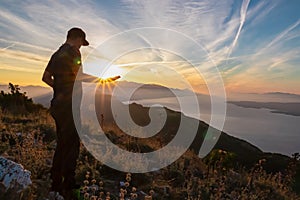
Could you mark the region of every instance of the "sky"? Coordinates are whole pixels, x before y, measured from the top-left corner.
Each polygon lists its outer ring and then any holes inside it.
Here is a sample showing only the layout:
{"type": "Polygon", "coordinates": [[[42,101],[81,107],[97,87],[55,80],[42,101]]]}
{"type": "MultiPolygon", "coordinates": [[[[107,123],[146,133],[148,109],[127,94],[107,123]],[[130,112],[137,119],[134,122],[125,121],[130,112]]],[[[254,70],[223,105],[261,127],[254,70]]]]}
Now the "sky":
{"type": "Polygon", "coordinates": [[[282,92],[300,94],[300,0],[226,0],[222,1],[218,0],[191,1],[187,0],[138,0],[82,1],[76,0],[54,1],[38,1],[26,0],[22,1],[4,0],[0,5],[0,84],[6,84],[10,82],[21,85],[45,85],[41,80],[43,72],[51,55],[65,42],[66,32],[73,27],[81,27],[86,33],[90,46],[81,48],[83,59],[83,66],[86,72],[101,76],[121,75],[123,80],[139,82],[160,84],[175,88],[186,88],[191,85],[196,91],[206,93],[208,84],[213,84],[219,72],[227,93],[249,93],[282,92]]]}

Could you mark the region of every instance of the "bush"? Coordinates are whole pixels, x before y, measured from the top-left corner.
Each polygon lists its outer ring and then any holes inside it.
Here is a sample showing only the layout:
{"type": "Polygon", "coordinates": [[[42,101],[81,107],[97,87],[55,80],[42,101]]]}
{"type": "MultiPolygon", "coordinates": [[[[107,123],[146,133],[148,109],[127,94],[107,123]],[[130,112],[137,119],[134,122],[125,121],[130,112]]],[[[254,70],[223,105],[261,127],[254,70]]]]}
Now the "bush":
{"type": "Polygon", "coordinates": [[[10,82],[8,87],[10,90],[10,92],[6,93],[3,91],[0,92],[0,107],[2,111],[3,112],[7,112],[16,115],[21,115],[38,112],[42,109],[44,109],[43,105],[33,103],[33,100],[27,96],[26,97],[26,92],[22,93],[19,91],[21,90],[19,86],[11,83],[10,82]]]}

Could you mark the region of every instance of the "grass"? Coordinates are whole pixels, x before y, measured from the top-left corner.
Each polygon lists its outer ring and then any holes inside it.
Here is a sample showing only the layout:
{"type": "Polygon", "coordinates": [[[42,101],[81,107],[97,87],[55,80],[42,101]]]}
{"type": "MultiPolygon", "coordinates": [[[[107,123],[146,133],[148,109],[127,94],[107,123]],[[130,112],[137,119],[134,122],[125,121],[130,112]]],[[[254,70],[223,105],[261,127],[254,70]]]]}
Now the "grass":
{"type": "MultiPolygon", "coordinates": [[[[291,159],[287,170],[275,173],[267,173],[264,168],[268,160],[261,159],[250,169],[241,167],[237,168],[234,162],[234,154],[221,150],[216,150],[202,160],[192,151],[188,151],[175,162],[168,166],[157,171],[141,174],[131,174],[112,169],[104,165],[93,157],[82,145],[76,171],[76,180],[81,186],[77,193],[79,199],[131,199],[151,199],[160,200],[173,199],[177,200],[186,199],[190,200],[207,199],[275,199],[300,199],[299,195],[295,194],[295,178],[297,178],[296,170],[299,170],[299,155],[291,159]]],[[[31,177],[33,184],[21,193],[17,193],[13,190],[4,191],[4,187],[0,187],[0,199],[43,200],[47,198],[51,182],[49,173],[55,148],[55,126],[52,118],[46,109],[40,109],[34,113],[18,114],[0,110],[0,155],[23,165],[26,169],[31,171],[31,177]]],[[[156,140],[155,142],[147,140],[134,140],[124,135],[121,130],[111,124],[106,124],[105,130],[111,140],[122,148],[134,152],[148,152],[160,148],[163,142],[156,140]]],[[[125,165],[137,165],[128,161],[125,165]]],[[[104,156],[119,156],[112,153],[104,156]]]]}

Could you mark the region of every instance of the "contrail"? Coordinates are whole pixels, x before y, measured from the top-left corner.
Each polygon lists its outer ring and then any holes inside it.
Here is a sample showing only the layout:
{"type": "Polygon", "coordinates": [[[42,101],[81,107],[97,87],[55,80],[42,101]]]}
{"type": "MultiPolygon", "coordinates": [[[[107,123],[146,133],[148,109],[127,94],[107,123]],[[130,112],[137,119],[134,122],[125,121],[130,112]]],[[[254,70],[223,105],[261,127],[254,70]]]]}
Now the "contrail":
{"type": "Polygon", "coordinates": [[[19,45],[33,48],[39,50],[51,52],[53,51],[51,49],[38,46],[22,42],[8,40],[1,38],[0,37],[0,41],[8,43],[13,43],[15,45],[19,45]]]}
{"type": "Polygon", "coordinates": [[[281,39],[289,32],[300,24],[300,18],[299,20],[285,30],[281,33],[266,46],[263,50],[264,50],[270,47],[275,43],[279,41],[281,39]]]}
{"type": "Polygon", "coordinates": [[[6,47],[2,48],[1,49],[0,51],[4,51],[16,45],[14,44],[12,44],[6,47]]]}
{"type": "Polygon", "coordinates": [[[250,2],[250,0],[244,0],[241,7],[240,12],[240,24],[236,35],[230,49],[229,50],[227,57],[228,58],[226,59],[227,61],[232,52],[237,42],[241,31],[243,26],[246,19],[246,17],[248,6],[250,2]]]}

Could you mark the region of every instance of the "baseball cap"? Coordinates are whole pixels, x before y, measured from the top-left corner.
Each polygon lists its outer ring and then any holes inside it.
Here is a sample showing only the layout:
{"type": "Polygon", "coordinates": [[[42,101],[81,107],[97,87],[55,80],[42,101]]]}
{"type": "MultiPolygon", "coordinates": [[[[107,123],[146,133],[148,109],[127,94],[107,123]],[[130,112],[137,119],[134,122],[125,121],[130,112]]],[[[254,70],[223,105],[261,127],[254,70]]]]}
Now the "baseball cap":
{"type": "Polygon", "coordinates": [[[86,39],[86,35],[84,31],[81,29],[77,27],[74,27],[70,29],[67,34],[67,38],[74,38],[79,37],[83,38],[83,46],[88,46],[89,44],[89,43],[86,39]]]}

